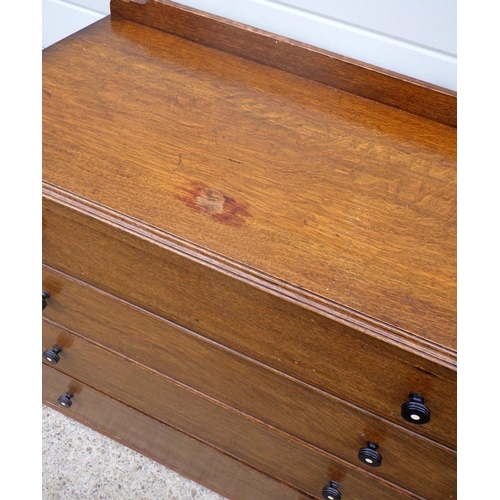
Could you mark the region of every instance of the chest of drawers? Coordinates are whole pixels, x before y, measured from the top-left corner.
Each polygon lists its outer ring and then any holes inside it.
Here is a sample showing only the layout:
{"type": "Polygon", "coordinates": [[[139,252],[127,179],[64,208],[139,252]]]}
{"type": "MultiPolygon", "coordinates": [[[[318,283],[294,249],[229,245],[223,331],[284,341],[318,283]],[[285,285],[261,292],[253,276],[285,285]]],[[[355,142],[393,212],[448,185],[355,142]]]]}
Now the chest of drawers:
{"type": "Polygon", "coordinates": [[[448,92],[360,66],[330,54],[164,2],[127,2],[111,1],[111,16],[43,51],[43,394],[44,402],[232,499],[441,499],[456,498],[456,97],[448,92]]]}

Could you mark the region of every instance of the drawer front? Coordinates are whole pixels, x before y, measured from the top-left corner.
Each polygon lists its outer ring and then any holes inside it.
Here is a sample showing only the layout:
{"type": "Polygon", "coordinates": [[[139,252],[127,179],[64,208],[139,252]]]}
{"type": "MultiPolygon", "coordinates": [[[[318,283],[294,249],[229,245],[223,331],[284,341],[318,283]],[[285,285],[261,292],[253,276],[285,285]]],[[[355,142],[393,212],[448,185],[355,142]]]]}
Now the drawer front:
{"type": "MultiPolygon", "coordinates": [[[[58,369],[121,401],[215,446],[255,467],[306,492],[317,495],[319,486],[327,480],[328,472],[340,465],[335,455],[324,452],[282,432],[278,432],[265,423],[245,415],[186,386],[146,368],[67,331],[44,319],[43,324],[43,336],[44,346],[52,347],[55,343],[62,348],[58,369]]],[[[365,466],[361,472],[354,464],[348,466],[359,473],[359,481],[365,473],[376,481],[379,477],[430,499],[455,498],[455,463],[440,447],[428,447],[426,456],[419,447],[418,436],[398,442],[388,426],[380,422],[377,428],[368,420],[364,422],[353,414],[354,425],[360,429],[358,433],[369,433],[373,428],[382,442],[380,450],[383,455],[383,465],[374,473],[365,466]]],[[[347,447],[345,443],[351,443],[350,453],[355,460],[359,448],[365,444],[362,436],[344,437],[352,427],[346,421],[347,430],[335,426],[331,431],[339,440],[342,449],[347,447]]],[[[374,488],[367,485],[362,497],[369,498],[374,488]]],[[[279,408],[279,396],[273,405],[279,408]]],[[[377,492],[378,498],[385,493],[377,492]]]]}
{"type": "Polygon", "coordinates": [[[44,316],[100,344],[222,402],[261,421],[354,464],[358,465],[357,453],[353,453],[371,440],[378,443],[382,449],[390,450],[394,457],[407,456],[396,472],[408,475],[416,468],[422,468],[421,477],[438,472],[441,477],[452,479],[456,465],[456,453],[330,395],[266,367],[183,328],[44,266],[43,273],[44,283],[60,291],[52,296],[50,307],[44,311],[44,316]]]}
{"type": "Polygon", "coordinates": [[[43,260],[47,264],[196,332],[212,340],[398,424],[455,449],[456,445],[456,371],[379,340],[240,280],[104,222],[45,198],[43,216],[43,260]],[[431,423],[422,426],[409,424],[401,418],[400,409],[411,391],[423,394],[432,412],[431,423]]]}
{"type": "Polygon", "coordinates": [[[228,499],[239,500],[277,500],[310,500],[310,496],[305,495],[280,483],[192,438],[113,399],[47,366],[43,366],[43,375],[42,397],[44,403],[117,441],[221,494],[228,499]],[[58,397],[70,390],[75,394],[72,406],[67,410],[56,404],[58,397]]]}

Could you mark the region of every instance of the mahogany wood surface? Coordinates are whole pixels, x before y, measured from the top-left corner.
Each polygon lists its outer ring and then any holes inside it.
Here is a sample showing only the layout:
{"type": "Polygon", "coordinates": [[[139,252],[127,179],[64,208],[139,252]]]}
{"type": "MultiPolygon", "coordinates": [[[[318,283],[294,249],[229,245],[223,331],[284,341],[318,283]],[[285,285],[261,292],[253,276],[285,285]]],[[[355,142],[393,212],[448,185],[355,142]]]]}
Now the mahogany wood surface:
{"type": "MultiPolygon", "coordinates": [[[[256,360],[394,421],[399,421],[399,400],[408,388],[429,396],[428,402],[441,421],[442,439],[453,444],[456,439],[456,371],[429,361],[279,297],[140,238],[114,226],[44,198],[43,259],[44,263],[163,317],[256,360]]],[[[44,282],[44,286],[55,300],[62,284],[58,278],[44,282]]]]}
{"type": "Polygon", "coordinates": [[[317,81],[327,85],[456,127],[457,121],[457,100],[455,92],[391,72],[296,41],[165,0],[150,0],[143,4],[121,0],[111,0],[111,15],[135,21],[200,43],[317,81]]]}
{"type": "MultiPolygon", "coordinates": [[[[125,356],[166,375],[279,429],[326,450],[334,450],[339,440],[360,436],[366,428],[390,427],[397,442],[397,434],[406,431],[369,415],[364,408],[356,407],[296,379],[287,376],[237,352],[123,301],[50,268],[43,266],[43,286],[52,295],[43,316],[125,356]],[[346,436],[332,434],[330,426],[333,421],[337,427],[346,429],[346,436]],[[362,418],[363,426],[353,431],[352,424],[362,418]]],[[[440,403],[446,396],[441,392],[436,392],[429,382],[429,375],[422,372],[411,374],[403,364],[393,369],[400,375],[389,394],[392,405],[391,419],[400,426],[406,427],[411,433],[418,433],[456,448],[456,442],[449,439],[455,435],[456,421],[448,414],[442,414],[443,407],[440,403]],[[424,392],[427,404],[432,410],[432,420],[426,425],[409,424],[400,416],[400,407],[411,392],[424,392]]],[[[372,386],[367,391],[376,389],[372,386]]]]}
{"type": "Polygon", "coordinates": [[[363,498],[381,498],[375,495],[375,482],[383,497],[392,495],[392,487],[377,482],[382,478],[430,500],[456,497],[456,458],[445,449],[414,436],[394,433],[390,426],[373,422],[365,415],[348,414],[349,422],[332,420],[329,425],[328,431],[338,439],[338,456],[346,461],[339,463],[337,459],[273,429],[254,419],[206,397],[169,378],[159,374],[67,331],[52,323],[43,321],[43,343],[50,347],[56,343],[63,349],[62,357],[57,366],[59,370],[148,415],[200,439],[272,476],[313,495],[318,493],[322,488],[316,470],[327,471],[352,460],[351,472],[359,474],[359,482],[365,485],[363,498]],[[366,445],[367,440],[378,441],[384,462],[375,472],[365,465],[366,472],[355,465],[359,448],[366,445]]]}
{"type": "Polygon", "coordinates": [[[456,130],[294,75],[203,46],[136,23],[106,18],[43,52],[43,180],[127,216],[159,231],[175,236],[235,263],[233,272],[243,275],[256,271],[280,280],[318,306],[333,310],[338,305],[385,324],[401,342],[408,335],[429,347],[442,346],[455,361],[456,337],[456,130]]]}
{"type": "MultiPolygon", "coordinates": [[[[42,393],[45,404],[142,454],[219,493],[230,500],[277,500],[310,500],[312,497],[290,488],[194,439],[187,435],[141,413],[49,367],[44,364],[42,393]],[[72,406],[68,411],[57,405],[57,398],[68,390],[76,392],[72,406]]],[[[347,475],[342,478],[347,490],[352,489],[355,496],[360,491],[353,477],[347,475]]],[[[396,494],[395,498],[403,500],[407,498],[396,494]]]]}

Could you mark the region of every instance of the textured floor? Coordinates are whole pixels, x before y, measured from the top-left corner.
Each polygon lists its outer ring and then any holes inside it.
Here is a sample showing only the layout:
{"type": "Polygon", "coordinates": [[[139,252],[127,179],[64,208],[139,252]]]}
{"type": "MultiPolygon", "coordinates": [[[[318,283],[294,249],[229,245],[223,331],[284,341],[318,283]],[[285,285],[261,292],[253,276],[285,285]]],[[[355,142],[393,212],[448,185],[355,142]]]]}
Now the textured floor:
{"type": "Polygon", "coordinates": [[[151,460],[96,432],[46,406],[42,406],[43,424],[42,433],[43,465],[42,494],[43,500],[122,500],[225,500],[223,497],[189,480],[151,460]]]}

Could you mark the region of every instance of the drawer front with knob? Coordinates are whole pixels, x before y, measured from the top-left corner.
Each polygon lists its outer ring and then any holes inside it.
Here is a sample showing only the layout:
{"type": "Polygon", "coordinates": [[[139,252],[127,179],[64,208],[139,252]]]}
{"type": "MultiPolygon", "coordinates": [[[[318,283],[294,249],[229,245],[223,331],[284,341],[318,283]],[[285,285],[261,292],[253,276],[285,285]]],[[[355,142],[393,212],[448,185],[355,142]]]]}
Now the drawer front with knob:
{"type": "Polygon", "coordinates": [[[44,236],[43,257],[45,263],[116,296],[161,316],[286,374],[294,377],[456,450],[456,371],[371,336],[239,280],[180,254],[149,242],[84,214],[44,199],[44,236]],[[414,425],[401,417],[401,406],[412,392],[422,393],[433,413],[433,419],[426,425],[414,425]]]}
{"type": "MultiPolygon", "coordinates": [[[[287,486],[206,445],[99,392],[47,366],[43,366],[43,376],[42,397],[45,404],[61,411],[67,415],[121,443],[125,443],[134,450],[202,484],[226,497],[241,500],[310,500],[311,497],[287,486]],[[72,408],[60,406],[57,402],[58,394],[70,387],[77,390],[72,408]]],[[[353,479],[349,481],[354,486],[352,498],[360,498],[353,479]]],[[[404,498],[396,493],[395,499],[399,500],[404,498]]]]}
{"type": "MultiPolygon", "coordinates": [[[[45,267],[43,273],[45,281],[59,291],[54,297],[52,310],[45,317],[74,330],[92,340],[172,378],[251,416],[357,465],[357,451],[368,439],[381,440],[382,449],[389,447],[396,456],[404,456],[407,449],[412,449],[401,466],[406,470],[423,467],[429,472],[444,469],[443,477],[455,472],[456,453],[365,411],[266,367],[187,330],[51,269],[45,267]]],[[[54,336],[54,343],[61,343],[62,339],[54,336]]]]}
{"type": "MultiPolygon", "coordinates": [[[[364,469],[364,473],[371,474],[371,468],[360,463],[357,458],[359,447],[363,442],[363,435],[375,436],[383,449],[384,465],[378,469],[374,478],[388,482],[431,499],[437,499],[442,497],[455,498],[455,455],[443,448],[414,436],[399,433],[388,423],[370,421],[369,416],[350,414],[351,425],[346,418],[340,423],[332,421],[329,430],[334,449],[329,453],[272,427],[266,422],[237,411],[223,402],[215,400],[174,380],[151,371],[127,358],[118,355],[44,320],[43,325],[43,338],[46,345],[62,345],[64,355],[57,366],[63,372],[150,415],[208,442],[241,459],[313,494],[319,481],[336,478],[317,478],[313,470],[326,471],[339,465],[337,456],[348,462],[353,469],[364,469]]],[[[276,393],[273,411],[278,411],[282,395],[276,393]]],[[[231,385],[234,381],[226,378],[226,384],[231,385]]]]}

